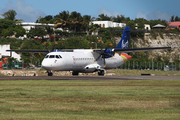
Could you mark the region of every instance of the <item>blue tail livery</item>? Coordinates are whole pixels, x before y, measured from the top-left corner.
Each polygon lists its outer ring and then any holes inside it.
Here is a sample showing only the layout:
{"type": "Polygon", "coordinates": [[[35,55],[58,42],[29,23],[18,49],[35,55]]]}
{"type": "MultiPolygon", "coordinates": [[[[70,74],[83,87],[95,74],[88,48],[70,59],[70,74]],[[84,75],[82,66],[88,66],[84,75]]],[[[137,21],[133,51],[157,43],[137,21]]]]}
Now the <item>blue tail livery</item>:
{"type": "Polygon", "coordinates": [[[132,29],[128,26],[124,28],[122,37],[120,41],[115,49],[125,49],[129,48],[129,44],[130,34],[130,29],[132,29]]]}

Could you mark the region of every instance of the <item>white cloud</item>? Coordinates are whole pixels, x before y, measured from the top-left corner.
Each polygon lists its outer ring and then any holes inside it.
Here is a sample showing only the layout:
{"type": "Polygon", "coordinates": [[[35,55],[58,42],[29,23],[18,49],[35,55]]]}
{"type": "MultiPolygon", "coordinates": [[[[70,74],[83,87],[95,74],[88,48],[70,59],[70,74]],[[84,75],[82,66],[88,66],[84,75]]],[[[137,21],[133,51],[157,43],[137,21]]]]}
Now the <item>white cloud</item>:
{"type": "Polygon", "coordinates": [[[117,15],[121,15],[119,12],[115,11],[109,11],[105,8],[100,8],[102,9],[98,9],[98,15],[101,14],[103,14],[109,16],[115,16],[116,18],[117,15]]]}
{"type": "Polygon", "coordinates": [[[166,12],[162,12],[159,10],[155,11],[157,12],[153,12],[151,11],[144,14],[142,11],[137,12],[136,17],[137,18],[143,18],[148,20],[152,20],[159,19],[169,21],[171,16],[167,13],[166,12]]]}
{"type": "Polygon", "coordinates": [[[17,0],[16,4],[14,5],[12,1],[10,1],[6,4],[5,8],[0,9],[0,14],[2,14],[6,12],[11,9],[15,10],[17,14],[16,19],[22,19],[26,22],[35,22],[39,17],[40,16],[44,17],[45,15],[45,14],[42,10],[38,10],[36,9],[31,5],[26,5],[26,3],[22,0],[17,0]]]}

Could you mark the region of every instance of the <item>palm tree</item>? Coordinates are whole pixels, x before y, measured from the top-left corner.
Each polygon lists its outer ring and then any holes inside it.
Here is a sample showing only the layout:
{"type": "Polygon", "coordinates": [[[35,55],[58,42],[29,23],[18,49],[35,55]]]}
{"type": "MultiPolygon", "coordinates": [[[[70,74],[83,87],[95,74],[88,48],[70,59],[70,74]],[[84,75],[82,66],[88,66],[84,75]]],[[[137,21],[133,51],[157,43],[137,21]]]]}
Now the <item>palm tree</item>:
{"type": "Polygon", "coordinates": [[[24,20],[20,19],[16,19],[15,17],[17,14],[15,10],[10,10],[1,15],[5,18],[4,19],[15,21],[17,23],[22,23],[20,22],[24,20]]]}
{"type": "Polygon", "coordinates": [[[57,14],[54,18],[55,20],[54,24],[55,22],[55,28],[61,27],[62,28],[68,28],[69,26],[70,21],[69,20],[69,12],[67,11],[62,11],[61,14],[60,12],[58,16],[57,14]]]}

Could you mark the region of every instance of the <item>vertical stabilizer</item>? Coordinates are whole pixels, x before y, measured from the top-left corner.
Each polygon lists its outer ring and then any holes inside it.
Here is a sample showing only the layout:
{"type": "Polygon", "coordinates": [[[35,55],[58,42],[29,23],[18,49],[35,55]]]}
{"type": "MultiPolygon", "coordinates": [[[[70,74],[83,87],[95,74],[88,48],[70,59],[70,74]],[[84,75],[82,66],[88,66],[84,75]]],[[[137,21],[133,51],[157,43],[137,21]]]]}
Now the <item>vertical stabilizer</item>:
{"type": "Polygon", "coordinates": [[[128,26],[124,28],[122,37],[120,41],[115,49],[124,49],[129,48],[129,44],[130,34],[130,26],[129,28],[128,26]]]}

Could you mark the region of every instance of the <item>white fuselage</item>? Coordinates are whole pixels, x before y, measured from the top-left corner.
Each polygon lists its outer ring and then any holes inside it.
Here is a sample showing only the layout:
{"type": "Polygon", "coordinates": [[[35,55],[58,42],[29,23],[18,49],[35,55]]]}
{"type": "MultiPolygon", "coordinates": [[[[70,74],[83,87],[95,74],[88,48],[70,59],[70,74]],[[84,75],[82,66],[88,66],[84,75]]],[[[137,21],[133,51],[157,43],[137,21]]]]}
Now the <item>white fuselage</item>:
{"type": "MultiPolygon", "coordinates": [[[[97,53],[93,52],[93,50],[89,49],[90,50],[78,49],[80,50],[75,50],[72,52],[54,52],[48,53],[42,62],[42,67],[47,70],[50,71],[74,71],[87,73],[96,71],[98,69],[103,68],[104,64],[104,61],[101,57],[100,59],[96,61],[96,58],[100,55],[97,53]]],[[[110,69],[115,68],[119,66],[125,62],[122,57],[117,54],[116,53],[113,57],[107,58],[105,59],[106,65],[107,66],[103,69],[110,69]]]]}

